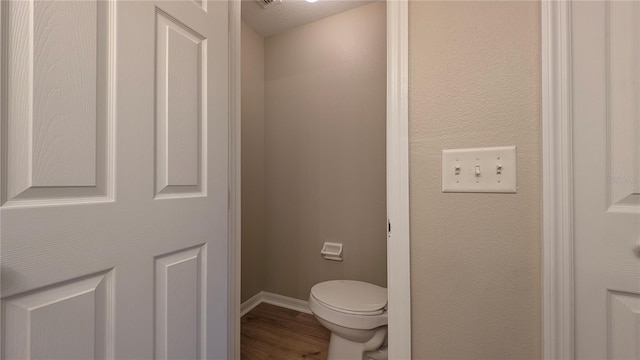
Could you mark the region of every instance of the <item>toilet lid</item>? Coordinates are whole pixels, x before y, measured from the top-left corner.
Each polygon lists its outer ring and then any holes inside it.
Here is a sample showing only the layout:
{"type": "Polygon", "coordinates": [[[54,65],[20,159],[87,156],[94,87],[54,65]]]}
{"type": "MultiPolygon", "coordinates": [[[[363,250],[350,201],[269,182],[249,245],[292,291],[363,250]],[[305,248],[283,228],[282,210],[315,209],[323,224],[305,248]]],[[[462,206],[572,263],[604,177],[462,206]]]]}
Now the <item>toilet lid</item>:
{"type": "Polygon", "coordinates": [[[349,312],[368,313],[378,312],[386,307],[387,303],[387,289],[379,286],[359,281],[347,280],[333,280],[316,284],[311,290],[311,295],[319,301],[333,308],[349,312]]]}

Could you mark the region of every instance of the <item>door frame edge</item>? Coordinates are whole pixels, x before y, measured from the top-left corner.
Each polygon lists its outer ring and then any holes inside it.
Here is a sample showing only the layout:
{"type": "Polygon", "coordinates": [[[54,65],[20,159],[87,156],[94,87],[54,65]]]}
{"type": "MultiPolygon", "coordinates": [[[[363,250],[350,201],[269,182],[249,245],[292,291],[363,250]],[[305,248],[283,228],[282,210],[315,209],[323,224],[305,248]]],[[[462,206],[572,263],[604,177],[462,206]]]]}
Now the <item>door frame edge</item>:
{"type": "Polygon", "coordinates": [[[228,213],[229,217],[228,228],[228,248],[227,331],[227,358],[231,360],[240,358],[240,316],[241,286],[241,0],[228,0],[229,62],[229,164],[228,213]]]}
{"type": "Polygon", "coordinates": [[[561,359],[574,359],[574,257],[573,222],[573,196],[571,82],[571,1],[541,1],[541,57],[542,69],[541,76],[542,174],[543,195],[542,202],[542,260],[543,264],[542,281],[542,292],[543,315],[542,322],[543,356],[544,360],[561,359]]]}
{"type": "Polygon", "coordinates": [[[411,359],[411,301],[410,264],[409,161],[409,97],[409,70],[408,31],[409,25],[407,0],[387,1],[387,163],[386,167],[387,179],[387,258],[388,302],[388,339],[389,359],[411,359]]]}

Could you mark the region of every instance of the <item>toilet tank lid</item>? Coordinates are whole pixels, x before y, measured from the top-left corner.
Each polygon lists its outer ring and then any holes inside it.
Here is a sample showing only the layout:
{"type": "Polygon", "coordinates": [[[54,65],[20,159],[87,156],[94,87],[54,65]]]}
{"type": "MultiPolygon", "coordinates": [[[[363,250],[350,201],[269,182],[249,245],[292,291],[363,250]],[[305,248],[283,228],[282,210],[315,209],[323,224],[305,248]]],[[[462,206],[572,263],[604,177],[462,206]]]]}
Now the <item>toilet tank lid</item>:
{"type": "Polygon", "coordinates": [[[364,282],[349,280],[333,280],[315,284],[311,290],[311,295],[320,301],[330,306],[347,311],[368,313],[366,312],[374,312],[383,309],[387,306],[387,289],[379,286],[364,282]]]}

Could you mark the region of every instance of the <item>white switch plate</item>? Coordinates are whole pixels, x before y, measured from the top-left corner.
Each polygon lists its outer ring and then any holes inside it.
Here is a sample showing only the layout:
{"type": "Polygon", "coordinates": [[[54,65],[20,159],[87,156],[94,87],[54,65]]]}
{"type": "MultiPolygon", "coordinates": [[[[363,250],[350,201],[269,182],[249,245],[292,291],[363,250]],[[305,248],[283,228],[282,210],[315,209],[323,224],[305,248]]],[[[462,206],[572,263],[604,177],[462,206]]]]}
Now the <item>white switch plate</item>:
{"type": "Polygon", "coordinates": [[[478,192],[501,193],[517,193],[516,174],[516,147],[512,146],[502,147],[442,150],[442,192],[478,192]],[[476,176],[476,169],[480,171],[476,176]],[[457,165],[459,170],[456,175],[457,165]]]}

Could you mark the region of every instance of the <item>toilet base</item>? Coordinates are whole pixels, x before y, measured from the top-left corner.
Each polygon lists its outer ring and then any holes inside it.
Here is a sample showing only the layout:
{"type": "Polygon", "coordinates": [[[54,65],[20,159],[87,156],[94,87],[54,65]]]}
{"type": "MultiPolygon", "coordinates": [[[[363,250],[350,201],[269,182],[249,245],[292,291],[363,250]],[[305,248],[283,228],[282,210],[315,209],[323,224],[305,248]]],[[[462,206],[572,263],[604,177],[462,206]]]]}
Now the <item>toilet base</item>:
{"type": "Polygon", "coordinates": [[[363,360],[365,353],[379,349],[383,344],[385,340],[387,331],[387,326],[378,329],[373,337],[366,342],[362,343],[348,340],[332,332],[329,345],[328,360],[363,360]]]}
{"type": "Polygon", "coordinates": [[[364,358],[364,360],[388,360],[388,347],[384,346],[382,348],[376,351],[372,351],[365,353],[364,358]]]}

